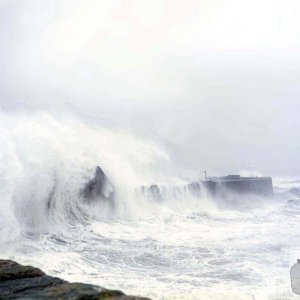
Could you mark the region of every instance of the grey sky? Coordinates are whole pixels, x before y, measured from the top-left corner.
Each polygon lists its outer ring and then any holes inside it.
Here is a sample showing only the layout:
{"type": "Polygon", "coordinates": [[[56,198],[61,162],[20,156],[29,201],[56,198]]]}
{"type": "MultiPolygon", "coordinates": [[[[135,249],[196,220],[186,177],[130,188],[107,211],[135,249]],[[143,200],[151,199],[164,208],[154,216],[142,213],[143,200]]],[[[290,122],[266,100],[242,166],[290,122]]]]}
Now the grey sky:
{"type": "Polygon", "coordinates": [[[22,107],[52,110],[70,110],[85,118],[102,123],[130,127],[138,132],[155,137],[167,144],[171,152],[180,163],[196,170],[207,169],[214,173],[254,170],[273,175],[300,175],[300,136],[299,132],[300,90],[300,2],[295,0],[260,0],[248,1],[238,0],[160,1],[95,1],[1,0],[0,5],[0,78],[1,106],[5,109],[12,110],[22,107]]]}

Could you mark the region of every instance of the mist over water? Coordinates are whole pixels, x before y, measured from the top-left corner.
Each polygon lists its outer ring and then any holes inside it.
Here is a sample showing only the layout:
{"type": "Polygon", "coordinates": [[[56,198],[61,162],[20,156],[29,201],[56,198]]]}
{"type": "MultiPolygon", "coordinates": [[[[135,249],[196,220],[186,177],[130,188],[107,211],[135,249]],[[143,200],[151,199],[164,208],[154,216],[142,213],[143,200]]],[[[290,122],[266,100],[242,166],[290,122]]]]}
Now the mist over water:
{"type": "Polygon", "coordinates": [[[0,256],[39,267],[52,275],[73,281],[92,283],[158,299],[294,299],[290,286],[289,269],[300,256],[299,220],[300,216],[300,175],[299,96],[300,2],[296,0],[254,0],[250,1],[188,0],[115,1],[83,0],[0,0],[0,256]],[[274,199],[232,195],[214,200],[204,193],[199,198],[188,192],[185,184],[202,179],[204,169],[211,176],[234,174],[246,176],[273,176],[274,199]],[[115,188],[115,202],[113,206],[103,201],[87,202],[81,197],[83,188],[94,176],[96,166],[100,166],[115,188]],[[165,194],[162,202],[141,193],[141,187],[158,184],[165,194]]]}
{"type": "Polygon", "coordinates": [[[167,153],[160,147],[149,140],[124,131],[88,125],[71,116],[60,118],[44,112],[1,114],[1,174],[0,241],[2,256],[40,267],[51,274],[73,281],[81,281],[121,289],[127,293],[144,295],[158,299],[280,299],[294,299],[290,289],[289,270],[299,253],[297,224],[300,218],[300,199],[290,193],[291,188],[300,187],[297,178],[275,179],[275,199],[251,198],[244,197],[214,200],[206,196],[199,198],[184,192],[183,186],[187,181],[176,175],[175,168],[167,153]],[[112,207],[103,202],[88,204],[80,197],[80,192],[85,183],[92,178],[97,165],[101,166],[116,188],[116,205],[112,207]],[[165,201],[154,201],[137,192],[139,186],[161,183],[165,189],[165,201]],[[174,195],[174,186],[181,193],[179,197],[174,195]],[[51,206],[47,205],[51,194],[51,206]]]}
{"type": "MultiPolygon", "coordinates": [[[[63,224],[74,219],[82,218],[87,207],[83,206],[79,198],[80,191],[89,180],[93,177],[96,165],[100,165],[108,176],[114,183],[119,194],[116,208],[114,213],[129,217],[133,208],[128,200],[135,189],[143,184],[149,184],[158,180],[161,175],[155,173],[155,166],[168,160],[168,155],[152,142],[136,137],[132,134],[125,132],[94,127],[93,128],[71,117],[57,118],[43,112],[37,112],[29,114],[1,114],[1,138],[3,142],[1,146],[1,202],[12,209],[0,211],[9,218],[12,210],[18,216],[17,221],[21,222],[20,227],[26,230],[40,231],[47,230],[50,221],[51,227],[58,222],[63,224]],[[49,211],[49,199],[53,202],[49,211]]],[[[110,210],[103,206],[102,210],[110,210]]]]}

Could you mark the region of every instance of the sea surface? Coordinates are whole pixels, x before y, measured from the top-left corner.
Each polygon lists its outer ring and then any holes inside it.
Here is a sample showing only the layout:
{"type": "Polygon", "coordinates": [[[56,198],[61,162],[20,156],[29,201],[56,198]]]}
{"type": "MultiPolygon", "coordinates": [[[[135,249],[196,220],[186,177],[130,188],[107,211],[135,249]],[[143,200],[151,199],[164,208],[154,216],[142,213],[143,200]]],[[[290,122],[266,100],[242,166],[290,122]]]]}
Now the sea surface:
{"type": "Polygon", "coordinates": [[[197,198],[184,193],[179,197],[168,197],[163,201],[150,201],[134,189],[142,184],[148,184],[168,178],[172,185],[182,186],[183,182],[175,178],[170,178],[160,169],[170,163],[168,156],[159,147],[143,139],[137,139],[130,134],[89,127],[73,120],[65,121],[54,119],[47,114],[32,116],[2,116],[0,136],[2,142],[0,146],[0,246],[1,258],[15,260],[20,263],[33,265],[52,275],[68,280],[90,283],[114,289],[120,289],[126,293],[146,296],[156,299],[296,299],[290,288],[290,268],[300,256],[300,196],[294,188],[300,188],[299,178],[273,178],[275,199],[245,197],[223,200],[214,200],[207,197],[197,198]],[[114,208],[102,203],[85,204],[78,195],[84,183],[93,176],[94,168],[99,163],[116,187],[116,202],[114,208]]]}
{"type": "Polygon", "coordinates": [[[280,193],[280,197],[237,209],[219,209],[210,203],[210,209],[203,210],[201,205],[197,206],[194,200],[184,199],[180,205],[177,200],[174,210],[171,204],[160,204],[160,212],[155,214],[129,220],[118,219],[101,221],[96,220],[69,226],[51,233],[23,234],[17,240],[1,243],[1,257],[13,259],[19,262],[33,265],[41,268],[50,274],[72,281],[78,281],[102,285],[108,288],[120,289],[127,293],[147,296],[157,299],[295,299],[291,291],[289,274],[290,268],[300,255],[300,200],[286,193],[284,198],[281,192],[293,186],[300,186],[300,181],[281,179],[274,183],[280,193]]]}

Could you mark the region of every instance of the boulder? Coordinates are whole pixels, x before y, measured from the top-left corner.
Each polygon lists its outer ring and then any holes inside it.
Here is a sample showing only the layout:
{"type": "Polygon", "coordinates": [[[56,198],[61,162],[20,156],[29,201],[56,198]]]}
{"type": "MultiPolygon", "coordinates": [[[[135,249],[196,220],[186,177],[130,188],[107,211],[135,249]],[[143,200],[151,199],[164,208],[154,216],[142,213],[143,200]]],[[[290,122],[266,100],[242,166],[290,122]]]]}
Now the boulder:
{"type": "Polygon", "coordinates": [[[154,184],[150,186],[142,186],[140,190],[137,190],[137,191],[142,193],[142,195],[146,196],[149,200],[154,201],[162,201],[163,199],[162,195],[161,194],[160,187],[158,185],[154,184]]]}
{"type": "Polygon", "coordinates": [[[52,300],[57,299],[82,300],[110,299],[123,300],[148,300],[144,298],[132,296],[126,296],[123,292],[115,290],[110,290],[94,285],[79,283],[70,283],[64,280],[55,277],[49,276],[39,269],[29,266],[24,266],[10,260],[0,260],[0,300],[25,299],[27,300],[40,299],[52,300]]]}
{"type": "Polygon", "coordinates": [[[88,182],[87,183],[82,191],[82,194],[83,198],[87,201],[91,201],[100,200],[110,202],[108,203],[113,204],[114,200],[114,188],[112,184],[103,171],[100,167],[101,166],[97,166],[96,168],[94,177],[88,182]]]}

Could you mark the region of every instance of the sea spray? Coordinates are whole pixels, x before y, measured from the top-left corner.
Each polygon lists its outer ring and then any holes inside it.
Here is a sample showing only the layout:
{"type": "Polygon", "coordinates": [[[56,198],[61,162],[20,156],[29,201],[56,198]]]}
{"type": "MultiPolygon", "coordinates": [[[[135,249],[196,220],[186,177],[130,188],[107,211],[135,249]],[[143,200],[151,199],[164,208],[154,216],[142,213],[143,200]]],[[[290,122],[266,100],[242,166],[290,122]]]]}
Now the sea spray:
{"type": "MultiPolygon", "coordinates": [[[[168,156],[156,145],[145,139],[138,138],[131,134],[122,131],[89,126],[71,117],[57,118],[43,112],[38,112],[29,114],[0,114],[0,128],[1,140],[0,151],[1,163],[0,167],[1,193],[2,213],[11,219],[14,215],[22,225],[22,229],[36,231],[47,231],[51,222],[51,228],[59,223],[63,224],[72,221],[82,221],[90,209],[80,200],[80,191],[92,176],[96,166],[100,165],[116,186],[118,199],[115,215],[124,213],[130,214],[129,210],[135,205],[124,202],[126,197],[130,197],[134,188],[142,184],[147,184],[160,178],[152,171],[152,166],[162,161],[168,160],[168,156]]],[[[9,222],[3,215],[2,222],[8,224],[1,226],[2,237],[9,222]]],[[[107,215],[108,208],[102,207],[105,212],[98,210],[98,217],[107,215]]]]}
{"type": "Polygon", "coordinates": [[[0,166],[1,184],[0,237],[2,258],[13,258],[25,264],[33,264],[56,276],[73,281],[83,281],[121,289],[128,293],[141,294],[158,299],[231,299],[235,297],[239,299],[292,299],[289,282],[290,252],[298,237],[298,225],[300,218],[300,203],[297,197],[290,199],[290,189],[300,184],[294,179],[288,179],[284,182],[275,182],[275,192],[279,189],[282,195],[274,200],[237,198],[231,203],[214,201],[208,197],[199,198],[184,192],[186,182],[174,173],[165,172],[165,166],[172,163],[166,153],[155,143],[125,131],[87,125],[71,117],[59,117],[41,112],[32,114],[0,114],[0,121],[0,166]],[[97,202],[87,205],[79,195],[85,183],[92,178],[97,165],[101,166],[116,188],[116,206],[113,210],[104,203],[97,202]],[[153,201],[136,192],[142,185],[161,184],[164,188],[165,196],[164,201],[153,201]]]}

